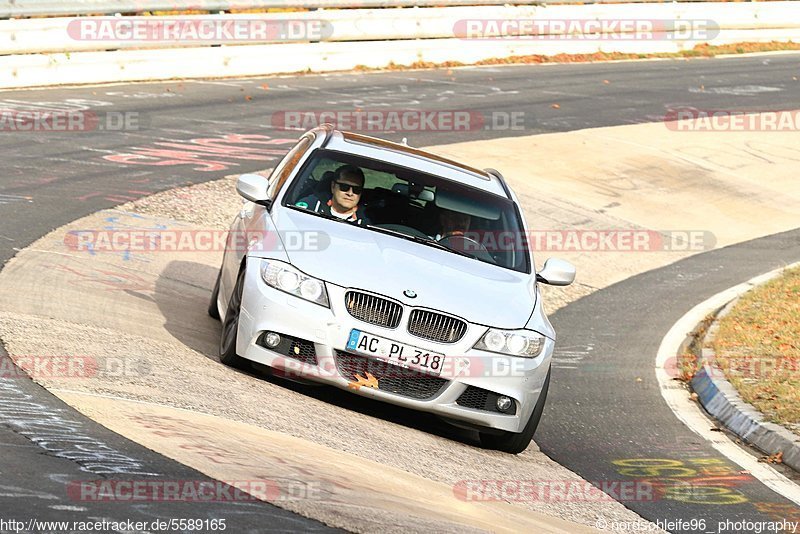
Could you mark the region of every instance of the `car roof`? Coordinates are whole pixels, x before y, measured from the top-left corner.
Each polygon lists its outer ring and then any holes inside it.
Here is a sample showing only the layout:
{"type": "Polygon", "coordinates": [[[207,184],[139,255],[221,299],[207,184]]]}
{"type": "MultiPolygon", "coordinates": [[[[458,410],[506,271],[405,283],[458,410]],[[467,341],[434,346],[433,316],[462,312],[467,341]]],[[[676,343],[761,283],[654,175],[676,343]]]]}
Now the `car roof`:
{"type": "Polygon", "coordinates": [[[327,149],[340,151],[391,163],[400,166],[414,169],[465,184],[507,198],[511,197],[501,176],[495,171],[481,170],[429,152],[402,144],[351,132],[336,130],[329,125],[324,125],[321,129],[326,130],[327,138],[323,146],[327,149]]]}

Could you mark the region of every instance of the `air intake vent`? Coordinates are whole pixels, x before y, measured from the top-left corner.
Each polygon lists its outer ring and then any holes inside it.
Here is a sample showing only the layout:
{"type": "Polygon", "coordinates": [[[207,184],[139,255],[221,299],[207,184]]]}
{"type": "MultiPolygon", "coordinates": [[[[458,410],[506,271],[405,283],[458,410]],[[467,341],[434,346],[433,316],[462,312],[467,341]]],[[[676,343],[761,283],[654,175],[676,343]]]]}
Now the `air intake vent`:
{"type": "Polygon", "coordinates": [[[408,369],[393,365],[381,360],[364,357],[336,349],[336,361],[339,372],[346,380],[355,381],[360,377],[367,378],[368,374],[378,380],[378,389],[399,395],[421,400],[425,400],[435,397],[448,384],[448,380],[438,377],[421,373],[408,369]]]}
{"type": "Polygon", "coordinates": [[[425,339],[443,343],[456,343],[463,337],[467,329],[467,324],[462,320],[435,312],[424,310],[415,309],[411,313],[408,325],[408,331],[413,335],[425,339]]]}
{"type": "Polygon", "coordinates": [[[345,302],[348,312],[354,317],[362,321],[383,327],[394,329],[399,325],[402,314],[402,306],[398,303],[370,294],[353,291],[348,291],[345,296],[345,302]]]}

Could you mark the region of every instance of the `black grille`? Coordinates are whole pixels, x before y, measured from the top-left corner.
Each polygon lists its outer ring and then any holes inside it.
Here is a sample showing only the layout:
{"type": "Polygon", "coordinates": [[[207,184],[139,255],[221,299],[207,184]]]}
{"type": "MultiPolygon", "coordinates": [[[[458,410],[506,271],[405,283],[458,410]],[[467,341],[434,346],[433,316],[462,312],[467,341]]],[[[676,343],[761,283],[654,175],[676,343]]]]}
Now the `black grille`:
{"type": "Polygon", "coordinates": [[[411,312],[408,326],[408,330],[411,334],[424,339],[445,343],[454,343],[460,340],[466,332],[467,328],[467,324],[462,320],[435,312],[416,309],[411,312]]]}
{"type": "Polygon", "coordinates": [[[258,338],[257,343],[261,346],[285,356],[302,362],[308,364],[317,365],[316,351],[314,343],[303,339],[281,334],[281,341],[276,347],[272,348],[267,345],[264,339],[268,332],[263,332],[258,338]]]}
{"type": "Polygon", "coordinates": [[[481,388],[469,386],[459,397],[456,402],[461,406],[480,410],[491,411],[513,416],[516,412],[516,403],[512,403],[512,407],[507,412],[500,412],[496,406],[497,398],[501,395],[481,388]]]}
{"type": "Polygon", "coordinates": [[[437,395],[448,382],[444,379],[387,363],[379,359],[368,358],[343,351],[336,350],[337,366],[343,377],[349,380],[358,381],[357,375],[368,381],[367,372],[378,380],[378,389],[392,393],[416,399],[429,399],[437,395]]]}
{"type": "Polygon", "coordinates": [[[348,291],[345,296],[345,301],[348,312],[354,317],[365,322],[388,328],[395,328],[399,325],[402,314],[402,306],[398,303],[379,297],[370,294],[353,291],[348,291]]]}

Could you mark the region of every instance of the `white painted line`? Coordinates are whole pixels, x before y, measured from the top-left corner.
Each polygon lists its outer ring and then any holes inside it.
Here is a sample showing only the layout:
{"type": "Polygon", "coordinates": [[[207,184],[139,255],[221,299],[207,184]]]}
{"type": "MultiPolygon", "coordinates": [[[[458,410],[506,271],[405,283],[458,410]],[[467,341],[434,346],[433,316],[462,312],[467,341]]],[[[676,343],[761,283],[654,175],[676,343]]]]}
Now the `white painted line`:
{"type": "Polygon", "coordinates": [[[53,505],[48,507],[54,510],[62,511],[66,511],[83,512],[88,510],[88,508],[79,506],[63,505],[53,505]]]}
{"type": "Polygon", "coordinates": [[[761,275],[719,293],[694,307],[676,322],[662,340],[657,354],[655,371],[663,397],[674,413],[687,427],[710,443],[712,447],[748,472],[773,491],[800,505],[800,487],[767,464],[759,461],[721,432],[714,432],[710,430],[713,424],[696,402],[692,401],[682,382],[675,381],[665,368],[669,360],[676,357],[681,344],[687,335],[708,315],[756,286],[778,276],[786,269],[800,266],[798,262],[761,275]]]}

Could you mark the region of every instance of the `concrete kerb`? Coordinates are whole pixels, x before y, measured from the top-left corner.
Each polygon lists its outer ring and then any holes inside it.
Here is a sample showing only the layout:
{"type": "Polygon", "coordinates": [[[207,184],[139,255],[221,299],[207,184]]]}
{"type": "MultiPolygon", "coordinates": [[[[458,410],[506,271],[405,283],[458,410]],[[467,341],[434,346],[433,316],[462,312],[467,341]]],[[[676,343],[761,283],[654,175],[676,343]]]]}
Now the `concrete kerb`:
{"type": "MultiPolygon", "coordinates": [[[[431,479],[308,439],[293,431],[272,431],[242,415],[215,415],[195,397],[171,404],[146,402],[124,396],[138,396],[118,390],[112,395],[80,391],[86,383],[40,379],[36,380],[74,408],[105,427],[156,452],[221,481],[291,480],[306,489],[322,488],[318,497],[266,501],[301,515],[353,532],[516,532],[520,529],[557,534],[599,532],[590,526],[559,517],[557,507],[549,515],[505,502],[475,502],[460,498],[450,482],[431,479]]],[[[201,311],[179,328],[191,328],[191,338],[207,346],[216,344],[206,338],[212,332],[194,319],[206,319],[205,308],[211,283],[208,273],[219,265],[217,254],[186,252],[179,258],[163,253],[132,265],[119,254],[81,255],[65,246],[64,236],[72,229],[100,228],[109,212],[103,210],[55,230],[9,260],[0,274],[0,280],[17,272],[22,278],[0,285],[0,326],[18,320],[54,331],[56,322],[72,334],[57,334],[58,350],[37,342],[36,350],[60,354],[96,354],[98,359],[109,352],[104,348],[98,351],[88,347],[107,335],[114,336],[116,347],[127,354],[153,354],[147,347],[161,346],[165,351],[158,357],[166,363],[170,354],[181,368],[216,381],[227,380],[249,391],[266,381],[234,373],[189,346],[175,342],[177,330],[168,328],[163,311],[168,301],[141,297],[166,289],[185,317],[187,308],[201,311]],[[29,283],[21,279],[46,270],[62,282],[38,280],[36,284],[50,295],[44,311],[38,305],[43,299],[31,298],[32,309],[7,308],[15,300],[5,295],[31,295],[29,283]],[[93,282],[94,291],[82,282],[76,287],[70,277],[85,270],[109,273],[121,280],[135,280],[134,285],[115,292],[93,282]],[[70,349],[61,344],[71,335],[80,348],[70,349]],[[182,264],[179,272],[168,268],[176,259],[182,264]],[[28,261],[41,262],[39,267],[24,268],[28,261]],[[72,294],[54,296],[54,289],[72,294]],[[197,269],[185,269],[188,263],[196,264],[197,269]]],[[[189,223],[136,213],[135,222],[142,227],[162,227],[166,230],[186,230],[189,223]]],[[[158,382],[159,369],[153,366],[145,376],[131,378],[127,385],[136,388],[158,382]]],[[[188,384],[179,375],[173,386],[165,388],[170,398],[180,382],[184,392],[206,386],[188,384]]],[[[580,479],[560,466],[564,473],[550,480],[580,479]]],[[[352,428],[375,426],[356,418],[352,428]]],[[[32,354],[34,350],[15,350],[11,343],[10,354],[32,354]]],[[[283,402],[269,396],[273,410],[283,402]]],[[[115,217],[125,218],[120,208],[111,210],[115,217]]],[[[294,407],[299,406],[293,392],[287,392],[294,407]]],[[[17,337],[4,331],[4,340],[17,337]]],[[[340,422],[334,428],[348,428],[340,422]]],[[[170,375],[182,372],[171,368],[170,375]]],[[[238,394],[227,390],[232,399],[238,394]]]]}
{"type": "MultiPolygon", "coordinates": [[[[355,532],[516,532],[521,529],[557,534],[598,532],[591,527],[503,502],[472,502],[461,499],[450,484],[430,479],[285,432],[269,430],[253,422],[239,422],[235,418],[212,415],[198,401],[191,409],[116,396],[79,391],[84,384],[71,382],[66,389],[55,381],[40,377],[35,380],[80,412],[109,429],[160,454],[222,481],[293,480],[306,488],[324,487],[326,493],[318,498],[276,500],[260,499],[332,526],[355,532]],[[389,526],[379,524],[383,518],[390,518],[389,526]]],[[[52,306],[69,303],[74,313],[65,316],[65,310],[48,310],[46,318],[35,304],[27,311],[3,309],[12,299],[0,297],[0,324],[11,317],[48,328],[52,333],[56,321],[76,335],[77,350],[53,350],[57,353],[103,354],[87,346],[104,336],[111,334],[125,351],[143,356],[150,350],[143,347],[161,345],[165,355],[173,355],[183,368],[207,376],[219,371],[218,379],[235,382],[248,389],[254,386],[251,377],[236,374],[200,354],[189,364],[185,356],[194,349],[175,344],[174,330],[165,330],[165,320],[157,299],[141,299],[142,293],[157,292],[157,284],[167,284],[182,294],[178,307],[200,309],[204,318],[210,283],[206,276],[214,261],[205,254],[190,253],[180,261],[203,262],[194,272],[181,267],[180,280],[164,273],[176,257],[163,254],[151,262],[130,266],[119,255],[79,256],[64,246],[65,227],[61,227],[15,257],[3,269],[2,278],[18,273],[17,283],[0,284],[0,292],[30,294],[27,275],[47,270],[62,282],[38,280],[37,284],[54,296],[52,306]],[[121,291],[94,290],[70,285],[70,276],[88,267],[111,273],[124,280],[126,272],[134,277],[137,286],[121,291]],[[37,262],[39,267],[24,268],[29,261],[37,262]],[[64,318],[76,322],[61,323],[64,318]],[[96,320],[104,317],[103,326],[96,320]]],[[[72,228],[97,227],[108,212],[99,212],[70,223],[72,228]]],[[[210,332],[194,322],[192,337],[202,341],[210,332]]],[[[137,216],[139,224],[163,225],[168,221],[137,216]]],[[[155,367],[142,380],[152,384],[161,372],[155,367]]],[[[167,230],[187,227],[182,223],[167,230]]]]}
{"type": "MultiPolygon", "coordinates": [[[[749,452],[736,443],[727,433],[714,431],[710,417],[701,404],[690,399],[689,389],[684,381],[679,380],[669,368],[669,363],[687,347],[692,343],[694,333],[703,328],[706,318],[714,315],[728,303],[754,286],[780,274],[787,266],[778,269],[722,291],[701,302],[678,319],[663,338],[657,352],[655,371],[662,396],[677,418],[696,434],[706,441],[716,450],[778,494],[800,505],[800,486],[775,469],[769,464],[759,461],[749,452]]],[[[787,267],[799,266],[799,262],[787,267]]]]}
{"type": "Polygon", "coordinates": [[[760,277],[759,283],[743,285],[737,297],[716,312],[713,321],[702,337],[700,363],[701,367],[689,383],[705,410],[743,440],[768,455],[782,454],[782,463],[800,472],[800,438],[786,428],[766,420],[763,414],[750,404],[744,401],[716,364],[716,355],[711,345],[719,327],[719,321],[727,315],[743,294],[781,274],[787,267],[771,273],[769,277],[760,277]]]}

